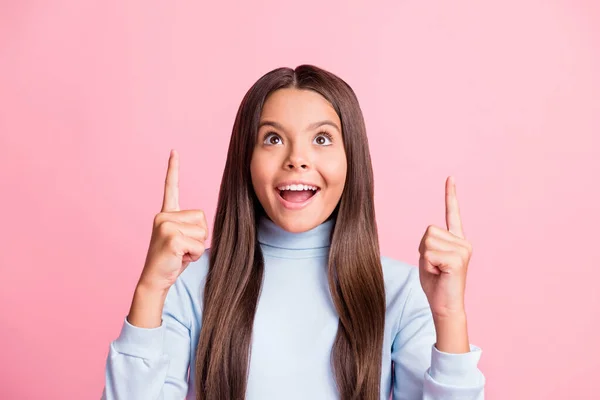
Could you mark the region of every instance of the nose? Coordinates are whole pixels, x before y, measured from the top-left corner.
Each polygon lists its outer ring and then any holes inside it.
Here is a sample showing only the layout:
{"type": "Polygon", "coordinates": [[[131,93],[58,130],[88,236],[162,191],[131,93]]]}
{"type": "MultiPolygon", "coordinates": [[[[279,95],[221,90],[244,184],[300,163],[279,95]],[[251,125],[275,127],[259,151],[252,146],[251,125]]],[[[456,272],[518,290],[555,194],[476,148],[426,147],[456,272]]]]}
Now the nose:
{"type": "Polygon", "coordinates": [[[308,164],[304,162],[300,161],[295,161],[290,160],[287,164],[286,167],[287,169],[292,170],[296,169],[300,170],[304,170],[309,168],[308,164]]]}
{"type": "Polygon", "coordinates": [[[310,168],[309,158],[306,151],[297,147],[292,148],[288,157],[285,163],[285,168],[289,170],[306,170],[310,168]]]}

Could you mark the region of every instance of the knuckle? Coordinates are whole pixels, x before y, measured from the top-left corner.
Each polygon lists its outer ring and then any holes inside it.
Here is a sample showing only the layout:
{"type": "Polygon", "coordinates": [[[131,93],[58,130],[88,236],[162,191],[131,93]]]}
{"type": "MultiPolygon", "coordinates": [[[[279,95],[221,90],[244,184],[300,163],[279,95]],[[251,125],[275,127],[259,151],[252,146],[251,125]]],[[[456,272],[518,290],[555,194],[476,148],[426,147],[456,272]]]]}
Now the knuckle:
{"type": "Polygon", "coordinates": [[[463,259],[461,255],[456,255],[454,258],[454,263],[453,263],[455,268],[458,269],[462,268],[463,264],[463,259]]]}
{"type": "Polygon", "coordinates": [[[467,241],[465,245],[466,245],[466,248],[469,254],[471,254],[473,251],[473,247],[471,243],[467,241]]]}
{"type": "Polygon", "coordinates": [[[204,251],[205,250],[203,245],[201,242],[197,242],[194,244],[193,259],[194,261],[198,261],[201,258],[204,251]]]}
{"type": "Polygon", "coordinates": [[[432,236],[427,236],[424,240],[424,244],[426,248],[431,248],[434,246],[435,242],[435,238],[432,236]]]}
{"type": "Polygon", "coordinates": [[[466,247],[462,247],[461,253],[463,261],[469,258],[470,256],[470,250],[466,247]]]}
{"type": "Polygon", "coordinates": [[[426,261],[430,262],[431,260],[432,254],[430,250],[429,249],[425,249],[422,254],[422,256],[426,261]]]}
{"type": "Polygon", "coordinates": [[[459,254],[462,259],[467,259],[470,255],[470,251],[468,243],[464,242],[456,246],[456,252],[459,254]]]}
{"type": "Polygon", "coordinates": [[[164,213],[160,212],[154,216],[153,223],[154,226],[156,227],[160,225],[162,221],[164,221],[165,218],[164,213]]]}
{"type": "Polygon", "coordinates": [[[173,229],[175,225],[175,223],[171,221],[167,220],[162,220],[159,224],[157,228],[158,230],[161,235],[169,235],[169,233],[175,231],[175,229],[173,229]]]}
{"type": "Polygon", "coordinates": [[[174,235],[175,236],[170,236],[166,241],[166,247],[175,254],[180,255],[182,255],[181,245],[178,236],[174,235]]]}

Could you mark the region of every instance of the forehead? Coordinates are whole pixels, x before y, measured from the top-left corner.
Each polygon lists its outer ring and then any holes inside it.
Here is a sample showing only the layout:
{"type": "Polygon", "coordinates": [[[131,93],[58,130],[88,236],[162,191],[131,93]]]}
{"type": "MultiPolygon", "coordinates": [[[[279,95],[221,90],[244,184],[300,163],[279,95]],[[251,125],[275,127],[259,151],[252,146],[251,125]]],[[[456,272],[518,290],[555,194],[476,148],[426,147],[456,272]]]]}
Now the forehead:
{"type": "Polygon", "coordinates": [[[315,91],[302,89],[290,88],[276,90],[269,95],[263,107],[261,114],[261,121],[266,120],[276,121],[285,126],[300,128],[304,128],[308,125],[316,121],[325,120],[330,120],[340,126],[340,120],[332,105],[321,95],[315,91]]]}

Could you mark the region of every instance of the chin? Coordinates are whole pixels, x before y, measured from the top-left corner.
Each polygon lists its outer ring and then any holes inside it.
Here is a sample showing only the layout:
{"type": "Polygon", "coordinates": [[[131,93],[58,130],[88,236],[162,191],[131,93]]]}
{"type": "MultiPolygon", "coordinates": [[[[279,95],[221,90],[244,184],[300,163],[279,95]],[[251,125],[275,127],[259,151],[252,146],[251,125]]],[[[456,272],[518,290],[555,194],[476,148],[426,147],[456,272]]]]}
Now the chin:
{"type": "Polygon", "coordinates": [[[279,216],[274,222],[278,225],[283,229],[291,233],[299,233],[308,231],[314,228],[321,223],[313,217],[304,217],[300,215],[297,216],[279,216]]]}

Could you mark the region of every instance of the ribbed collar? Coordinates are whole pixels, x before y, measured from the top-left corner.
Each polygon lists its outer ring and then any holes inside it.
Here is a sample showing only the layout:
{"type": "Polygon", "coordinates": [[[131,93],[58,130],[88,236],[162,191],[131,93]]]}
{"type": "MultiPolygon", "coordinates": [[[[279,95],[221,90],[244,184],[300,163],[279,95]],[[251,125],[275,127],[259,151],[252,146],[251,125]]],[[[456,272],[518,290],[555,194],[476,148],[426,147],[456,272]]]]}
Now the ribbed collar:
{"type": "Polygon", "coordinates": [[[327,255],[329,251],[331,233],[334,223],[334,219],[329,219],[311,230],[299,233],[292,233],[285,230],[266,217],[259,217],[258,234],[258,240],[261,245],[263,253],[279,257],[288,258],[306,258],[318,256],[327,255]]]}

